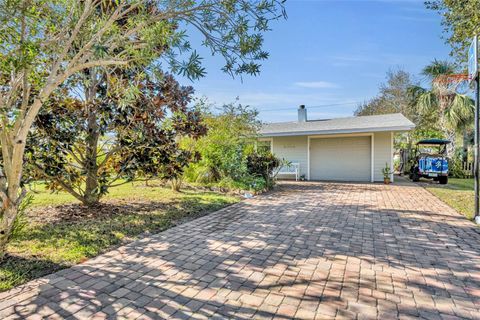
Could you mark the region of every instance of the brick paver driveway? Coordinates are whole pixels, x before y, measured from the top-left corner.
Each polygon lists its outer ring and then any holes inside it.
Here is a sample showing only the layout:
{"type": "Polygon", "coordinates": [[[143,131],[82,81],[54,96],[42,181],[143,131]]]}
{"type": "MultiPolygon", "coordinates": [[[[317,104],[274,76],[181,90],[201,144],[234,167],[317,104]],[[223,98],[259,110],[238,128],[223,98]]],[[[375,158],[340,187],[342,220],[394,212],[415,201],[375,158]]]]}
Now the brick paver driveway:
{"type": "Polygon", "coordinates": [[[252,318],[305,319],[352,318],[380,319],[403,318],[480,318],[480,238],[479,229],[422,188],[411,184],[391,186],[372,184],[291,183],[268,195],[249,200],[151,237],[129,244],[70,269],[65,270],[0,295],[0,318],[14,317],[89,318],[229,318],[248,319],[252,318]]]}

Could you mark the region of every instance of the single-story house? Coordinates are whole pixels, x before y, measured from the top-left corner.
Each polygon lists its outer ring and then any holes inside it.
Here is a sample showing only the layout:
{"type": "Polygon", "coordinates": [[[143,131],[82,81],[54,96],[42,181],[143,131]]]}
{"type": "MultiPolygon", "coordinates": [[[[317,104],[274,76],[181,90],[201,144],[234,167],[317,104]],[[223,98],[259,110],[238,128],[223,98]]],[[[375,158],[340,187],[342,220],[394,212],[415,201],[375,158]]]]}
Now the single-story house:
{"type": "MultiPolygon", "coordinates": [[[[259,145],[265,148],[269,148],[274,155],[294,163],[298,166],[299,175],[303,175],[308,180],[345,181],[383,181],[382,169],[388,164],[393,172],[393,156],[394,152],[393,139],[395,133],[407,131],[414,128],[414,124],[400,113],[368,116],[360,116],[320,120],[307,120],[307,109],[303,105],[298,108],[298,121],[264,124],[260,131],[259,145]]],[[[393,173],[391,179],[393,182],[393,173]]]]}

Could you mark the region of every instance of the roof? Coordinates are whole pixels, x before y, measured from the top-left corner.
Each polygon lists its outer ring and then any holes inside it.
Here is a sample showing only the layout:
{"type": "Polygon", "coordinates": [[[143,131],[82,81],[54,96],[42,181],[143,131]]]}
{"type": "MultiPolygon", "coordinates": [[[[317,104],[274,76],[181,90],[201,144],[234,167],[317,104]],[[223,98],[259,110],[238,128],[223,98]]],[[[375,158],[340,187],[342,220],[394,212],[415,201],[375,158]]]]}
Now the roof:
{"type": "Polygon", "coordinates": [[[413,123],[400,113],[392,114],[339,118],[320,120],[310,120],[306,122],[292,122],[270,123],[264,124],[260,131],[260,135],[265,136],[292,136],[301,135],[324,134],[351,133],[390,131],[407,131],[412,129],[416,126],[413,123]]]}
{"type": "Polygon", "coordinates": [[[429,145],[445,145],[451,143],[451,141],[443,139],[431,138],[433,139],[424,139],[417,142],[417,146],[418,144],[429,145]]]}

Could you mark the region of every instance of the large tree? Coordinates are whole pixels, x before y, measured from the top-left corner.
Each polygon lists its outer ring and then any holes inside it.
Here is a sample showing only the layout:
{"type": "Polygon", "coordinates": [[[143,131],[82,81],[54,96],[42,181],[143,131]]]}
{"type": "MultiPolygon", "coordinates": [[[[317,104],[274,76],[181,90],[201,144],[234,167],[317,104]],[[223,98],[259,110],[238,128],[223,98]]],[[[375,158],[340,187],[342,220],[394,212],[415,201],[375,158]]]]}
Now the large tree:
{"type": "Polygon", "coordinates": [[[437,126],[446,138],[452,142],[447,145],[447,154],[452,157],[456,149],[456,135],[459,131],[467,126],[473,121],[474,111],[474,105],[472,99],[465,95],[456,93],[454,90],[445,90],[447,77],[456,73],[456,67],[451,63],[444,61],[435,60],[423,69],[422,74],[430,81],[431,87],[428,89],[418,86],[414,86],[409,89],[410,96],[414,99],[416,110],[421,117],[430,117],[433,115],[438,119],[437,126]]]}
{"type": "MultiPolygon", "coordinates": [[[[40,176],[47,180],[49,189],[64,189],[85,205],[95,205],[111,186],[116,186],[139,178],[146,179],[157,177],[168,179],[173,178],[180,174],[182,169],[196,154],[179,148],[178,140],[185,136],[196,139],[206,133],[206,128],[201,122],[200,112],[188,107],[193,91],[192,87],[181,87],[171,75],[150,75],[134,70],[109,75],[108,80],[105,74],[95,76],[94,91],[81,87],[78,97],[72,97],[68,87],[60,89],[46,104],[37,117],[27,147],[28,168],[33,170],[33,176],[40,176]],[[128,83],[136,89],[129,92],[122,91],[128,83]]],[[[92,79],[93,69],[79,77],[92,79]]]]}
{"type": "Polygon", "coordinates": [[[26,189],[22,187],[22,171],[27,137],[38,114],[52,95],[67,79],[80,72],[93,68],[126,67],[130,64],[150,63],[154,60],[171,65],[174,71],[196,79],[206,73],[200,63],[201,59],[195,51],[184,61],[185,53],[192,50],[183,27],[190,25],[204,36],[203,44],[225,59],[224,71],[233,75],[242,73],[255,74],[259,73],[259,61],[269,56],[262,48],[262,33],[269,29],[269,21],[283,15],[283,7],[279,1],[227,0],[205,0],[201,1],[179,0],[162,1],[146,0],[7,0],[0,2],[0,111],[2,164],[0,174],[0,195],[2,207],[0,213],[0,256],[4,253],[26,189]]]}
{"type": "Polygon", "coordinates": [[[379,86],[379,93],[373,98],[359,105],[354,113],[357,115],[372,115],[394,113],[401,113],[415,124],[415,129],[397,136],[394,142],[398,148],[411,148],[413,143],[419,139],[427,137],[441,137],[442,133],[437,129],[438,118],[437,113],[419,113],[416,106],[417,102],[417,96],[412,94],[412,88],[420,88],[420,84],[411,74],[404,70],[400,69],[387,71],[386,81],[379,86]]]}
{"type": "Polygon", "coordinates": [[[258,111],[250,107],[235,103],[224,105],[218,109],[214,108],[204,101],[199,103],[203,116],[203,122],[208,128],[208,134],[197,140],[189,138],[183,139],[182,144],[185,149],[197,152],[201,155],[201,160],[197,163],[193,164],[189,169],[189,179],[198,182],[217,182],[224,178],[235,180],[240,180],[246,175],[246,155],[248,146],[253,146],[256,137],[261,124],[258,118],[258,111]]]}
{"type": "Polygon", "coordinates": [[[458,62],[462,63],[466,62],[468,49],[473,36],[480,31],[478,27],[480,24],[480,0],[433,0],[431,1],[425,1],[428,8],[438,11],[442,18],[442,24],[444,27],[447,43],[451,45],[452,49],[452,55],[456,58],[458,62]]]}
{"type": "Polygon", "coordinates": [[[414,114],[410,107],[410,100],[407,94],[407,89],[416,83],[410,73],[407,72],[401,69],[389,70],[386,76],[386,82],[380,85],[378,95],[372,99],[361,104],[357,108],[354,115],[369,115],[395,113],[400,113],[413,120],[414,114]]]}

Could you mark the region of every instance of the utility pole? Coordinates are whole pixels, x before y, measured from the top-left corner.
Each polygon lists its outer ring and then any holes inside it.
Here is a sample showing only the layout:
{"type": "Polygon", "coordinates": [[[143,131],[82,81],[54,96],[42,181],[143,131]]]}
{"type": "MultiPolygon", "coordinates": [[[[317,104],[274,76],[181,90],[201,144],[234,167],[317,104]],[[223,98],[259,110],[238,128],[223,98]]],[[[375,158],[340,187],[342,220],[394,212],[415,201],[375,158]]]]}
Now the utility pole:
{"type": "Polygon", "coordinates": [[[480,218],[479,209],[480,205],[479,192],[480,183],[479,166],[479,158],[480,126],[479,121],[480,89],[480,80],[477,74],[476,76],[475,81],[475,124],[474,147],[474,192],[475,196],[474,209],[474,219],[477,224],[480,224],[480,218]]]}
{"type": "Polygon", "coordinates": [[[480,169],[479,165],[480,147],[479,145],[480,141],[480,125],[479,121],[480,111],[480,81],[478,71],[478,36],[475,35],[469,49],[468,56],[468,70],[470,81],[475,81],[475,124],[474,147],[474,195],[475,199],[474,204],[474,221],[478,224],[480,224],[480,216],[479,212],[480,204],[479,192],[480,184],[480,169]]]}

